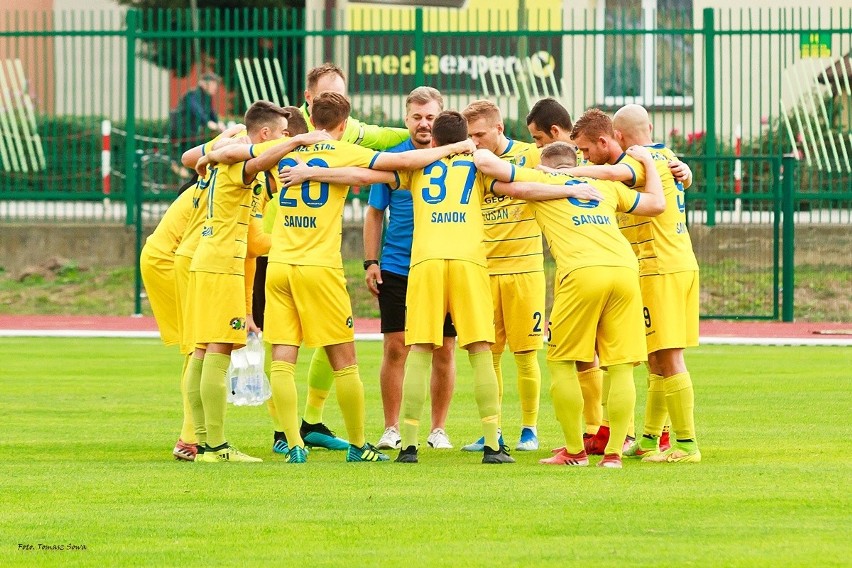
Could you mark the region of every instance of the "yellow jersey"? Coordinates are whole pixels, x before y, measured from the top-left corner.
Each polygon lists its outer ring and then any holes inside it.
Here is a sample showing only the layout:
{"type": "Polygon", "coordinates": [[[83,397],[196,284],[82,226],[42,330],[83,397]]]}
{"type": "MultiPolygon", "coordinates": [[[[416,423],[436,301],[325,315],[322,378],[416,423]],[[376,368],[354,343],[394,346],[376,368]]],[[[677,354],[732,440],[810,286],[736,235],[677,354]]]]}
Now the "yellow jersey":
{"type": "Polygon", "coordinates": [[[562,173],[549,173],[523,168],[513,168],[513,181],[536,182],[557,185],[568,185],[584,182],[596,188],[604,197],[603,201],[588,201],[571,198],[527,202],[543,232],[559,270],[567,272],[590,266],[609,266],[630,268],[638,271],[638,262],[628,243],[617,228],[616,211],[630,212],[639,201],[639,193],[618,182],[581,178],[562,173]]]}
{"type": "Polygon", "coordinates": [[[169,206],[166,212],[151,235],[147,237],[145,245],[152,256],[166,260],[171,260],[182,238],[193,209],[192,204],[193,192],[187,189],[177,197],[173,203],[169,206]]]}
{"type": "MultiPolygon", "coordinates": [[[[282,188],[278,195],[278,209],[272,234],[272,245],[269,254],[269,262],[337,268],[342,268],[342,216],[349,185],[312,181],[306,181],[298,187],[282,188]]],[[[360,146],[339,141],[329,140],[306,146],[301,146],[280,160],[279,167],[296,165],[295,156],[312,167],[370,167],[380,153],[360,146]]],[[[254,157],[281,141],[274,140],[253,146],[251,152],[254,157]]]]}
{"type": "MultiPolygon", "coordinates": [[[[630,244],[636,257],[640,257],[640,251],[638,247],[639,237],[637,231],[639,226],[649,223],[649,218],[621,212],[617,214],[618,226],[624,236],[630,244]]],[[[615,163],[627,166],[631,171],[633,175],[632,179],[624,182],[629,188],[640,190],[644,186],[637,186],[637,179],[645,179],[644,165],[639,161],[631,157],[624,152],[615,163]]]]}
{"type": "MultiPolygon", "coordinates": [[[[201,238],[202,228],[206,219],[207,211],[206,203],[207,195],[207,189],[210,183],[212,168],[208,168],[206,175],[202,178],[190,189],[184,193],[191,193],[191,208],[183,234],[179,244],[174,255],[192,258],[201,238]]],[[[221,134],[202,146],[202,156],[212,151],[214,143],[220,139],[221,134]]]]}
{"type": "MultiPolygon", "coordinates": [[[[641,275],[665,274],[699,269],[687,228],[683,184],[675,181],[668,166],[669,162],[676,159],[675,154],[662,143],[648,146],[662,182],[666,203],[666,211],[655,217],[631,216],[625,220],[625,235],[633,246],[639,261],[641,275]]],[[[626,159],[622,159],[617,163],[628,163],[636,173],[633,187],[643,190],[646,182],[645,171],[641,164],[637,167],[626,159]]]]}
{"type": "MultiPolygon", "coordinates": [[[[495,195],[489,192],[483,199],[482,214],[485,231],[485,243],[489,275],[496,275],[543,271],[543,253],[541,232],[531,211],[525,201],[505,196],[495,195]]],[[[531,169],[540,163],[540,150],[533,144],[509,140],[509,144],[500,157],[518,166],[531,169]]]]}
{"type": "Polygon", "coordinates": [[[247,243],[247,231],[250,218],[253,193],[251,185],[243,182],[244,161],[233,164],[218,164],[213,166],[207,191],[206,218],[201,231],[201,238],[193,256],[190,271],[223,274],[244,275],[244,271],[247,243]]]}
{"type": "Polygon", "coordinates": [[[414,227],[411,256],[411,267],[429,259],[465,260],[487,268],[482,209],[484,196],[490,180],[477,170],[474,164],[472,154],[457,154],[432,163],[419,170],[398,173],[399,181],[396,187],[410,190],[412,195],[414,218],[414,227]]]}

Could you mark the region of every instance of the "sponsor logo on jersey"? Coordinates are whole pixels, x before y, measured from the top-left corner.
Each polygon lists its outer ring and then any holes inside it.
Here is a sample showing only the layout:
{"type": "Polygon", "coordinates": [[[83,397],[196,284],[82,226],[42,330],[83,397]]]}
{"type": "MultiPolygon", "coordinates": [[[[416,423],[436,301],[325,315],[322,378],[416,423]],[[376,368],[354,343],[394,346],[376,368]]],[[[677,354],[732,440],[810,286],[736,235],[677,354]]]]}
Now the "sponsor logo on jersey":
{"type": "Polygon", "coordinates": [[[606,216],[600,215],[580,215],[578,216],[573,216],[572,219],[574,226],[580,226],[585,224],[606,225],[611,225],[611,218],[606,216]]]}
{"type": "Polygon", "coordinates": [[[433,212],[431,218],[431,223],[462,223],[466,222],[466,212],[433,212]]]}
{"type": "Polygon", "coordinates": [[[312,216],[307,216],[285,215],[283,220],[283,224],[285,227],[304,228],[308,228],[317,229],[317,218],[312,216]]]}
{"type": "Polygon", "coordinates": [[[489,222],[497,221],[502,220],[507,220],[509,217],[508,209],[503,208],[502,209],[483,211],[483,215],[484,221],[489,222]]]}
{"type": "Polygon", "coordinates": [[[202,234],[201,232],[202,237],[209,237],[213,235],[213,230],[212,226],[206,226],[202,228],[202,234]]]}

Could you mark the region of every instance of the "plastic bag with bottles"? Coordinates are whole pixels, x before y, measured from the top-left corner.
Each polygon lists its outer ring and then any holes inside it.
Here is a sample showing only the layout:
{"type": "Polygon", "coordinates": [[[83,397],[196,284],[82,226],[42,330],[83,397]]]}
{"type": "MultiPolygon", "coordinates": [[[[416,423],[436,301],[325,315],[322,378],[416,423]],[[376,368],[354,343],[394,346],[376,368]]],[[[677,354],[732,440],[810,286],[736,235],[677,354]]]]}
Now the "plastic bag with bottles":
{"type": "Polygon", "coordinates": [[[264,365],[265,351],[260,337],[254,333],[249,333],[245,347],[232,351],[231,360],[227,374],[228,380],[228,394],[227,401],[237,406],[258,406],[267,401],[271,396],[271,390],[269,381],[264,371],[264,365]]]}

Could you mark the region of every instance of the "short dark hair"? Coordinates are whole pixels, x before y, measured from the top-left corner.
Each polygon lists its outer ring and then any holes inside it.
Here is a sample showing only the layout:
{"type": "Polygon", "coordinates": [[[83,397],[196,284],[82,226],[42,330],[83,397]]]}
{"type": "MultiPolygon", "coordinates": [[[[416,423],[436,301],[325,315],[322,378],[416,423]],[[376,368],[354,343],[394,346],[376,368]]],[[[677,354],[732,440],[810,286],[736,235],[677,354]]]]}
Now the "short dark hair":
{"type": "Polygon", "coordinates": [[[569,133],[570,133],[573,127],[572,121],[569,113],[560,103],[553,98],[546,98],[538,101],[534,104],[526,118],[527,125],[534,123],[539,130],[549,132],[552,126],[557,126],[569,133]]]}
{"type": "Polygon", "coordinates": [[[450,144],[465,140],[468,136],[467,122],[465,118],[461,113],[454,111],[444,111],[437,116],[432,127],[432,133],[433,139],[438,146],[450,144]]]}
{"type": "Polygon", "coordinates": [[[249,133],[256,132],[262,127],[271,125],[275,121],[282,118],[287,119],[287,113],[283,108],[269,101],[263,100],[259,100],[252,104],[246,112],[244,118],[244,122],[249,133]]]}
{"type": "Polygon", "coordinates": [[[309,131],[308,125],[300,109],[294,106],[287,106],[283,109],[287,112],[288,126],[287,130],[290,137],[306,133],[309,131]]]}
{"type": "Polygon", "coordinates": [[[315,127],[318,129],[331,130],[335,128],[348,118],[351,110],[351,106],[347,97],[341,94],[329,91],[323,91],[313,99],[311,111],[311,118],[315,127]]]}

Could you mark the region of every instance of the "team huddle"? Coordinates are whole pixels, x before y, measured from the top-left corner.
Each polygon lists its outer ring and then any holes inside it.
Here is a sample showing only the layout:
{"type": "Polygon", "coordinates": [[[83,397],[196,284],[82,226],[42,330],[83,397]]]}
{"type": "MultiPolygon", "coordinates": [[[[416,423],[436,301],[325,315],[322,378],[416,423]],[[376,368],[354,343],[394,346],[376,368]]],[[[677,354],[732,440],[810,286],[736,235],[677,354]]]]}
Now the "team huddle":
{"type": "Polygon", "coordinates": [[[142,250],[143,279],[164,343],[179,346],[186,359],[181,377],[184,421],[173,456],[186,462],[261,461],[238,450],[225,439],[226,380],[231,351],[246,344],[247,333],[261,331],[269,347],[273,449],[289,463],[305,463],[311,446],[345,451],[347,462],[389,462],[388,450],[399,450],[396,462],[417,463],[423,407],[431,392],[432,410],[427,445],[437,449],[453,448],[444,426],[455,383],[455,345],[467,351],[483,436],[461,449],[482,454],[482,463],[513,463],[502,434],[502,356],[508,344],[516,365],[522,421],[516,451],[536,451],[541,375],[537,356],[547,334],[547,364],[551,377],[551,396],[565,442],[543,464],[587,466],[591,455],[603,455],[598,466],[621,468],[623,456],[661,463],[696,463],[701,459],[695,436],[693,386],[684,361],[684,348],[698,345],[698,268],[686,226],[683,189],[691,184],[691,172],[666,146],[652,142],[650,117],[640,105],[627,105],[610,116],[590,108],[573,124],[568,111],[553,99],[539,100],[526,119],[535,145],[507,138],[499,108],[493,102],[477,99],[460,112],[443,110],[443,96],[433,87],[416,87],[406,99],[405,130],[368,125],[351,118],[343,71],[331,63],[309,71],[304,106],[283,108],[266,101],[255,102],[245,114],[245,123],[184,154],[183,163],[200,174],[170,207],[142,250]],[[352,309],[343,271],[341,248],[343,209],[350,186],[372,184],[364,225],[366,287],[378,298],[384,346],[380,377],[385,429],[375,446],[366,440],[364,391],[356,359],[352,309]],[[649,376],[643,431],[637,436],[634,425],[636,394],[632,369],[647,361],[649,376]],[[315,348],[308,373],[307,403],[300,418],[295,367],[300,345],[315,348]],[[333,385],[348,438],[337,437],[323,422],[323,409],[333,385]],[[556,265],[551,313],[545,314],[544,236],[556,265]]]}

